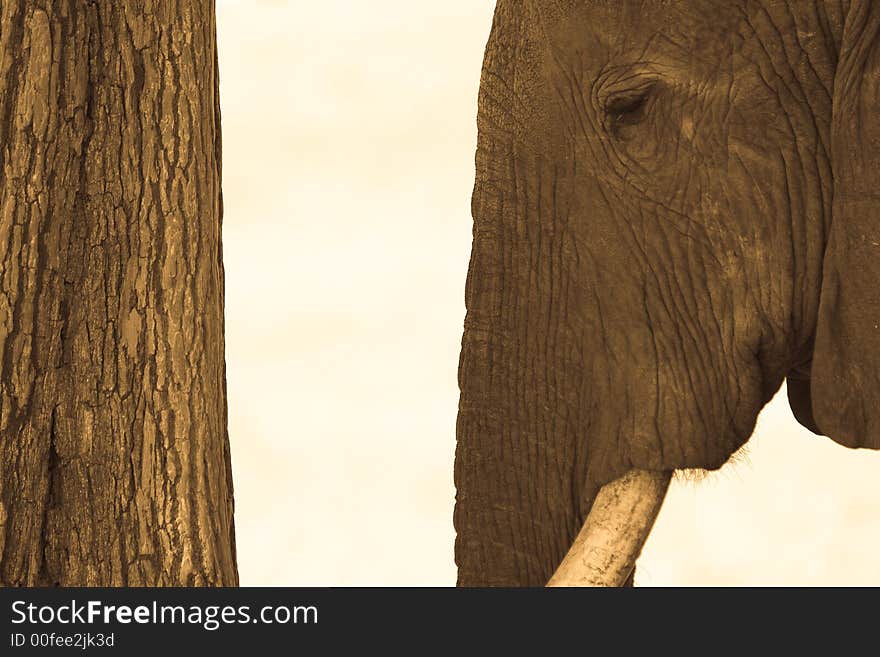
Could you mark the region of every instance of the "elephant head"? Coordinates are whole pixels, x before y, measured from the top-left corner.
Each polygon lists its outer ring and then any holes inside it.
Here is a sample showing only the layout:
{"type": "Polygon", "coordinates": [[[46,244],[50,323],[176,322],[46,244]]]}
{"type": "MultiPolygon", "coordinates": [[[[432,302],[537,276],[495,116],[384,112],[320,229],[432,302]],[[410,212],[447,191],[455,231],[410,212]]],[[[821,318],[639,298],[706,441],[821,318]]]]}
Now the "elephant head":
{"type": "Polygon", "coordinates": [[[473,246],[466,288],[467,311],[459,368],[460,397],[456,455],[456,554],[460,585],[545,585],[548,581],[622,583],[629,575],[674,469],[718,468],[751,436],[758,414],[787,378],[791,406],[800,423],[849,447],[880,448],[880,3],[869,0],[829,1],[498,0],[481,76],[473,215],[473,246]]]}

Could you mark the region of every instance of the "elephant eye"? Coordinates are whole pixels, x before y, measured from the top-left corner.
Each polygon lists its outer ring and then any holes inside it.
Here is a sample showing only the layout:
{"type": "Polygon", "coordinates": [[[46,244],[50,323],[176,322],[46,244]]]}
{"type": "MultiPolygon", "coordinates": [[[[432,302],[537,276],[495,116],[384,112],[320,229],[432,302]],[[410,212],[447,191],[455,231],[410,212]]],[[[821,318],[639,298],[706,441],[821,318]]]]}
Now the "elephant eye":
{"type": "Polygon", "coordinates": [[[621,128],[638,124],[645,118],[651,95],[651,87],[634,92],[630,92],[612,97],[608,101],[605,106],[605,111],[611,131],[617,136],[621,128]]]}

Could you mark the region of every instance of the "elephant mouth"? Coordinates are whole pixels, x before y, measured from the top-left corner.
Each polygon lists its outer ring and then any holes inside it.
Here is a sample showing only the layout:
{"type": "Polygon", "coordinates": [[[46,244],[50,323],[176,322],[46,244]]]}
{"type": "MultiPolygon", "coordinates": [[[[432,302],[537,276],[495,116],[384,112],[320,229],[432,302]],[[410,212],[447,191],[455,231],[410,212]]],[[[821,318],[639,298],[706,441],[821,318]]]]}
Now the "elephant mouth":
{"type": "Polygon", "coordinates": [[[641,470],[632,470],[620,478],[602,487],[580,531],[568,552],[548,583],[552,587],[609,587],[622,586],[629,577],[660,510],[671,480],[671,472],[652,472],[641,470]]]}

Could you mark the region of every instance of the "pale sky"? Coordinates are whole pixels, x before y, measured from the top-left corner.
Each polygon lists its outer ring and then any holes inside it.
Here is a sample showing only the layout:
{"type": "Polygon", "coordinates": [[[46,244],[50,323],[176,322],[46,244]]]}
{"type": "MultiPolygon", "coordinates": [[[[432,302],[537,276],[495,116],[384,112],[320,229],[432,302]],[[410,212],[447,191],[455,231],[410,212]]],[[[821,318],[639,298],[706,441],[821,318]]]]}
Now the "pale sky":
{"type": "MultiPolygon", "coordinates": [[[[242,585],[454,585],[452,469],[458,392],[456,379],[471,231],[470,197],[474,173],[476,95],[483,49],[490,29],[493,0],[447,0],[439,4],[404,0],[217,0],[223,130],[228,389],[239,565],[242,585]]],[[[798,427],[782,394],[764,412],[744,458],[699,482],[675,481],[639,564],[636,585],[880,585],[876,548],[880,540],[880,454],[846,449],[798,427]]]]}

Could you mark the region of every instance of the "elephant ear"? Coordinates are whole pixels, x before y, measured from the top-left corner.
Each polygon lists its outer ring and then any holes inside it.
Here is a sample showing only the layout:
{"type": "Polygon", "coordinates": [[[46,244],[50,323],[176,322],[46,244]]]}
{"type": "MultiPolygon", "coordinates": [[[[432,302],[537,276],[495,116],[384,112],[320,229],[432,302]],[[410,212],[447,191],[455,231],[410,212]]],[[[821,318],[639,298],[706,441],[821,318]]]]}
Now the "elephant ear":
{"type": "Polygon", "coordinates": [[[822,283],[810,379],[811,419],[820,432],[849,447],[880,448],[880,3],[873,0],[854,0],[847,15],[835,77],[831,134],[831,154],[834,183],[831,225],[824,258],[822,283]]]}

